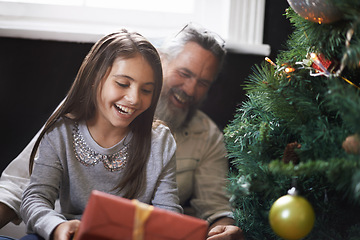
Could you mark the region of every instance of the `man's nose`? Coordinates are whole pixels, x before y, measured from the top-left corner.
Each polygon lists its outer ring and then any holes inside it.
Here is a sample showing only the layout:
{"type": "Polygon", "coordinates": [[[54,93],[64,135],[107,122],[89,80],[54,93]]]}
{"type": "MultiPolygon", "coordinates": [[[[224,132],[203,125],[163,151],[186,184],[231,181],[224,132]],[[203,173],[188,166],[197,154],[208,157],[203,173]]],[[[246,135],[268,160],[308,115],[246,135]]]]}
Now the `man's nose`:
{"type": "Polygon", "coordinates": [[[189,96],[194,96],[195,94],[197,82],[196,78],[192,77],[193,78],[188,78],[185,83],[183,87],[183,91],[189,96]]]}

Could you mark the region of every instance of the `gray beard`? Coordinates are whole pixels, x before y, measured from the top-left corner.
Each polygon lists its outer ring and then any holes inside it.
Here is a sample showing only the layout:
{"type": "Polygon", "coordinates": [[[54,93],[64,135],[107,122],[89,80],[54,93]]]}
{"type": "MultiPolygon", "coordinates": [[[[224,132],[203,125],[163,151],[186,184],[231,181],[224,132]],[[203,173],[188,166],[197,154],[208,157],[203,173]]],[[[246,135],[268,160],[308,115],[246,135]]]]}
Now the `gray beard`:
{"type": "Polygon", "coordinates": [[[195,104],[191,104],[190,107],[189,107],[185,109],[181,109],[174,106],[173,105],[169,99],[169,91],[166,93],[161,93],[155,113],[155,117],[160,120],[165,122],[169,126],[172,131],[178,131],[183,129],[188,126],[189,122],[191,121],[200,105],[202,101],[199,103],[195,104]]]}

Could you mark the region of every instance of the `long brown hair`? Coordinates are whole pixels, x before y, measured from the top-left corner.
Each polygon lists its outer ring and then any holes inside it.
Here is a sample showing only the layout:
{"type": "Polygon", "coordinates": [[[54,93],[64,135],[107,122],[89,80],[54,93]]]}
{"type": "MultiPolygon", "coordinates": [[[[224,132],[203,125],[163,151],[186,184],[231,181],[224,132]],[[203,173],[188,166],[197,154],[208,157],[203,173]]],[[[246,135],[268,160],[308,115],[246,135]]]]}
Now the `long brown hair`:
{"type": "Polygon", "coordinates": [[[31,175],[35,156],[41,140],[44,135],[49,129],[59,118],[70,113],[74,121],[88,120],[94,116],[97,108],[97,103],[96,99],[97,90],[108,69],[111,68],[115,59],[119,57],[125,59],[133,57],[137,54],[141,54],[147,61],[151,67],[154,74],[155,86],[150,107],[131,122],[130,126],[133,136],[129,145],[129,157],[124,171],[124,175],[122,179],[115,188],[119,190],[126,189],[124,197],[130,198],[134,198],[140,195],[144,191],[145,183],[145,174],[146,164],[150,154],[151,148],[151,132],[155,109],[159,98],[162,86],[162,71],[160,59],[157,51],[152,44],[141,35],[135,32],[131,33],[124,29],[120,31],[105,36],[95,43],[85,58],[69,91],[64,101],[60,106],[50,117],[47,121],[35,144],[30,156],[29,169],[31,175]]]}

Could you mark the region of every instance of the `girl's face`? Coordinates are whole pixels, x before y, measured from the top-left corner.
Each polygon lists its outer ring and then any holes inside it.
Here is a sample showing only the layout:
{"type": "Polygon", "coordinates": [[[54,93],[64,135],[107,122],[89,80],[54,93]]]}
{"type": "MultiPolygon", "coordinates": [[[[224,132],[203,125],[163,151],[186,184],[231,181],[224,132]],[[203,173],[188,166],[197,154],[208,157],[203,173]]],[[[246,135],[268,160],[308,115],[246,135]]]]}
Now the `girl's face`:
{"type": "Polygon", "coordinates": [[[97,120],[101,123],[112,128],[123,128],[127,129],[130,123],[138,116],[150,107],[155,86],[153,70],[146,60],[139,54],[134,57],[126,59],[118,58],[115,60],[111,68],[109,68],[107,73],[101,81],[97,98],[98,104],[98,108],[96,116],[97,120]]]}

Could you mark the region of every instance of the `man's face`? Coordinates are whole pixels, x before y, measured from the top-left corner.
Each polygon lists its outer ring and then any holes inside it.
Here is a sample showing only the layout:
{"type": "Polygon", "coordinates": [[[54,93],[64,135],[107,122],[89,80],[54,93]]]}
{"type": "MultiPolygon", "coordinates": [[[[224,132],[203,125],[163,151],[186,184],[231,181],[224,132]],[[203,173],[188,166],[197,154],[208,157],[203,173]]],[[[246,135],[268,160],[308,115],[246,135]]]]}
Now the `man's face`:
{"type": "Polygon", "coordinates": [[[187,124],[204,99],[212,83],[215,79],[218,69],[218,61],[214,55],[209,51],[204,49],[196,43],[192,42],[188,42],[184,47],[183,51],[178,54],[177,57],[170,61],[164,60],[163,65],[164,82],[162,91],[156,114],[158,118],[166,122],[174,129],[180,128],[187,124]]]}

